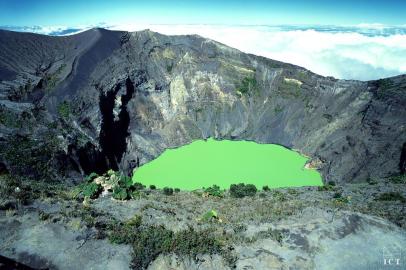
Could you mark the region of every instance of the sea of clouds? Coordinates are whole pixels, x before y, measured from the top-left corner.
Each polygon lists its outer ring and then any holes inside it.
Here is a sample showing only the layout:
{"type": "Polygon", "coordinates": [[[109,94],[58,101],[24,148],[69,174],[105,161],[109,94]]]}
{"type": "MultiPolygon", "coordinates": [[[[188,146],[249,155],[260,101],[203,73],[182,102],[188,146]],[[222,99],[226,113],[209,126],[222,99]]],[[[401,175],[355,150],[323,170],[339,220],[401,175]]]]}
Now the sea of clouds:
{"type": "MultiPolygon", "coordinates": [[[[298,65],[325,76],[331,76],[342,79],[371,80],[403,74],[406,74],[406,26],[387,26],[378,24],[350,26],[260,26],[216,25],[146,25],[126,23],[117,25],[92,25],[114,30],[136,31],[146,29],[170,35],[197,34],[220,42],[245,52],[263,56],[273,59],[298,65]]],[[[27,31],[51,35],[64,35],[73,34],[91,28],[82,26],[71,28],[61,26],[17,28],[0,26],[0,28],[21,31],[27,31]]]]}

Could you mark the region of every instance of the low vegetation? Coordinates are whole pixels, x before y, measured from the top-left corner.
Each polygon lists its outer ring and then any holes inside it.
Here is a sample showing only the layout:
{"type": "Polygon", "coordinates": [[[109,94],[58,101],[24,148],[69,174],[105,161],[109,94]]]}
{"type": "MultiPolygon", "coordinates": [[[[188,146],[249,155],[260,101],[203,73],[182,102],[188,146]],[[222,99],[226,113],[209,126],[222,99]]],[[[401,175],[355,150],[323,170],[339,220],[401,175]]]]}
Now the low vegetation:
{"type": "Polygon", "coordinates": [[[267,192],[271,190],[270,189],[269,186],[265,185],[267,186],[263,186],[262,190],[267,192]]]}
{"type": "Polygon", "coordinates": [[[174,190],[173,189],[173,188],[168,187],[164,187],[163,190],[163,194],[168,196],[173,195],[174,190]]]}
{"type": "Polygon", "coordinates": [[[21,135],[17,135],[8,140],[7,144],[0,143],[0,155],[4,157],[8,162],[8,169],[12,175],[23,176],[34,179],[45,179],[55,181],[54,176],[57,173],[54,171],[60,168],[61,164],[58,164],[58,157],[64,154],[59,150],[60,146],[60,143],[55,135],[50,131],[46,131],[35,139],[28,136],[21,135]]]}
{"type": "Polygon", "coordinates": [[[376,200],[385,201],[399,201],[403,203],[406,203],[406,198],[399,192],[387,192],[379,195],[376,199],[376,200]]]}
{"type": "Polygon", "coordinates": [[[258,91],[258,84],[256,80],[254,74],[253,76],[245,77],[241,82],[236,88],[237,93],[238,93],[241,95],[248,94],[246,95],[251,94],[258,91]]]}
{"type": "Polygon", "coordinates": [[[224,242],[222,241],[209,230],[196,231],[192,228],[177,232],[169,230],[162,226],[157,226],[143,225],[141,217],[137,216],[126,222],[111,221],[106,227],[106,234],[112,243],[121,244],[129,244],[133,247],[132,260],[132,265],[133,269],[147,269],[150,264],[161,254],[175,254],[181,257],[187,256],[196,260],[198,254],[217,254],[230,252],[225,247],[224,242]]]}
{"type": "Polygon", "coordinates": [[[114,199],[119,200],[127,200],[131,198],[137,199],[143,196],[140,193],[140,191],[145,189],[145,186],[140,183],[133,183],[131,177],[126,176],[114,171],[110,170],[104,174],[100,176],[95,173],[91,173],[91,174],[85,177],[85,181],[79,187],[78,195],[82,195],[91,199],[95,199],[104,191],[111,192],[114,199]]]}
{"type": "Polygon", "coordinates": [[[406,184],[406,174],[398,174],[400,175],[395,175],[390,177],[389,179],[392,183],[399,184],[406,184]]]}
{"type": "Polygon", "coordinates": [[[325,186],[320,186],[318,187],[318,191],[333,191],[335,187],[335,186],[328,183],[329,184],[323,185],[325,186]]]}
{"type": "Polygon", "coordinates": [[[58,197],[64,199],[70,199],[69,192],[69,187],[63,184],[56,182],[37,180],[32,180],[32,179],[7,173],[0,174],[0,210],[14,209],[21,205],[27,205],[37,199],[42,199],[58,197]]]}
{"type": "Polygon", "coordinates": [[[224,190],[221,190],[219,186],[215,185],[212,186],[204,189],[204,191],[205,193],[210,196],[220,197],[220,198],[224,197],[224,190]]]}
{"type": "Polygon", "coordinates": [[[24,114],[23,112],[22,117],[10,111],[11,110],[4,109],[0,107],[0,125],[3,125],[10,128],[21,128],[26,127],[31,125],[31,122],[27,121],[24,120],[24,114]]]}
{"type": "Polygon", "coordinates": [[[218,215],[216,211],[215,210],[211,210],[207,212],[200,218],[200,221],[206,222],[210,222],[216,220],[218,220],[218,215]]]}
{"type": "Polygon", "coordinates": [[[47,74],[44,79],[45,79],[46,83],[46,86],[47,90],[51,90],[54,89],[60,79],[59,77],[62,72],[66,66],[66,64],[63,64],[58,67],[58,69],[52,74],[47,74]]]}
{"type": "Polygon", "coordinates": [[[86,183],[83,188],[83,194],[85,197],[89,197],[89,198],[93,199],[97,198],[102,191],[103,190],[101,185],[97,184],[92,182],[93,183],[86,183]]]}
{"type": "Polygon", "coordinates": [[[242,198],[246,196],[255,196],[257,189],[254,184],[247,184],[242,183],[238,184],[232,184],[230,187],[230,195],[233,197],[238,198],[242,198]]]}
{"type": "Polygon", "coordinates": [[[281,95],[282,96],[286,98],[296,98],[300,96],[300,91],[301,85],[302,83],[296,79],[284,78],[280,83],[278,89],[278,91],[281,95]]]}
{"type": "Polygon", "coordinates": [[[64,119],[68,119],[71,113],[71,111],[70,104],[66,101],[64,101],[60,103],[57,108],[59,116],[64,119]]]}

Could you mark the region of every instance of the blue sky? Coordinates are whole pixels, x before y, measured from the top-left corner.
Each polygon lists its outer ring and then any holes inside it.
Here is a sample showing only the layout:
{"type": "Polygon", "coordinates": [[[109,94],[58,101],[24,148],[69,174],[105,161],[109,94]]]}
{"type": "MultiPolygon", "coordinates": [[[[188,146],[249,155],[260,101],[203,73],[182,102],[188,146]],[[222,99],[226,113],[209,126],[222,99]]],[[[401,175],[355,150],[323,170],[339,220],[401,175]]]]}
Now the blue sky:
{"type": "Polygon", "coordinates": [[[370,0],[309,0],[305,1],[291,0],[280,1],[268,0],[238,0],[234,1],[226,0],[174,0],[170,1],[160,0],[139,1],[135,0],[72,0],[68,1],[48,0],[0,0],[0,25],[28,26],[37,25],[71,25],[96,24],[103,22],[110,24],[130,21],[138,23],[190,24],[308,24],[339,25],[354,25],[362,23],[379,23],[393,25],[401,25],[406,24],[406,0],[388,0],[384,1],[370,0]]]}

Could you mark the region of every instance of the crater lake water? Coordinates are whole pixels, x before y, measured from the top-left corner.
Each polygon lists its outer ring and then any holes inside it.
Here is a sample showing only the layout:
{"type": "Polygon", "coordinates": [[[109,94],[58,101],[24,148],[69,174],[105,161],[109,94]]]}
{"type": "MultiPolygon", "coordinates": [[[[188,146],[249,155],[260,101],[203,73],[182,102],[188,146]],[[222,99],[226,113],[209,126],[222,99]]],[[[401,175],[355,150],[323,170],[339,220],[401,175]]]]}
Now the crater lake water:
{"type": "Polygon", "coordinates": [[[179,188],[183,190],[192,190],[211,186],[215,184],[227,190],[231,184],[245,183],[253,184],[259,189],[266,185],[271,188],[284,187],[315,186],[322,186],[322,179],[317,170],[304,168],[307,158],[294,151],[279,145],[271,144],[261,144],[250,141],[215,140],[211,138],[206,140],[198,140],[178,148],[165,150],[159,157],[141,166],[134,172],[133,181],[142,183],[147,186],[154,185],[160,188],[166,187],[179,188]]]}

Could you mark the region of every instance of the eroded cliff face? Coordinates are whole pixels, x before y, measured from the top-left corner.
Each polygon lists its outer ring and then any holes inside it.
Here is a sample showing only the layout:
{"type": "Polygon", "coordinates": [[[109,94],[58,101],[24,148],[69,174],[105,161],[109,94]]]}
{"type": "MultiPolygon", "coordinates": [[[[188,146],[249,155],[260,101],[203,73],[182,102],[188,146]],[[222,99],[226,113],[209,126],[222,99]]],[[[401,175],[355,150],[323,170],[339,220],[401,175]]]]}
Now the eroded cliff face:
{"type": "MultiPolygon", "coordinates": [[[[0,94],[2,111],[13,112],[19,120],[24,110],[29,114],[33,127],[13,127],[2,120],[0,124],[0,132],[5,145],[17,132],[32,137],[47,123],[59,119],[54,131],[63,154],[61,159],[71,169],[82,173],[101,172],[109,168],[120,169],[129,173],[140,165],[156,157],[167,148],[177,147],[197,139],[211,137],[220,139],[251,140],[261,143],[273,143],[292,148],[312,158],[311,166],[316,166],[321,172],[325,181],[347,182],[404,172],[406,132],[406,75],[368,82],[337,80],[320,76],[299,67],[240,52],[216,42],[196,36],[166,36],[149,31],[129,33],[94,29],[74,36],[61,38],[1,32],[1,47],[17,46],[19,50],[0,50],[0,94]],[[26,45],[25,39],[39,41],[40,45],[32,47],[30,54],[19,48],[26,45]],[[55,49],[44,50],[43,39],[51,39],[55,49]],[[32,65],[28,67],[23,64],[26,57],[32,65]],[[8,41],[19,39],[17,44],[8,41]]],[[[1,162],[12,169],[11,161],[3,154],[1,162]]]]}

